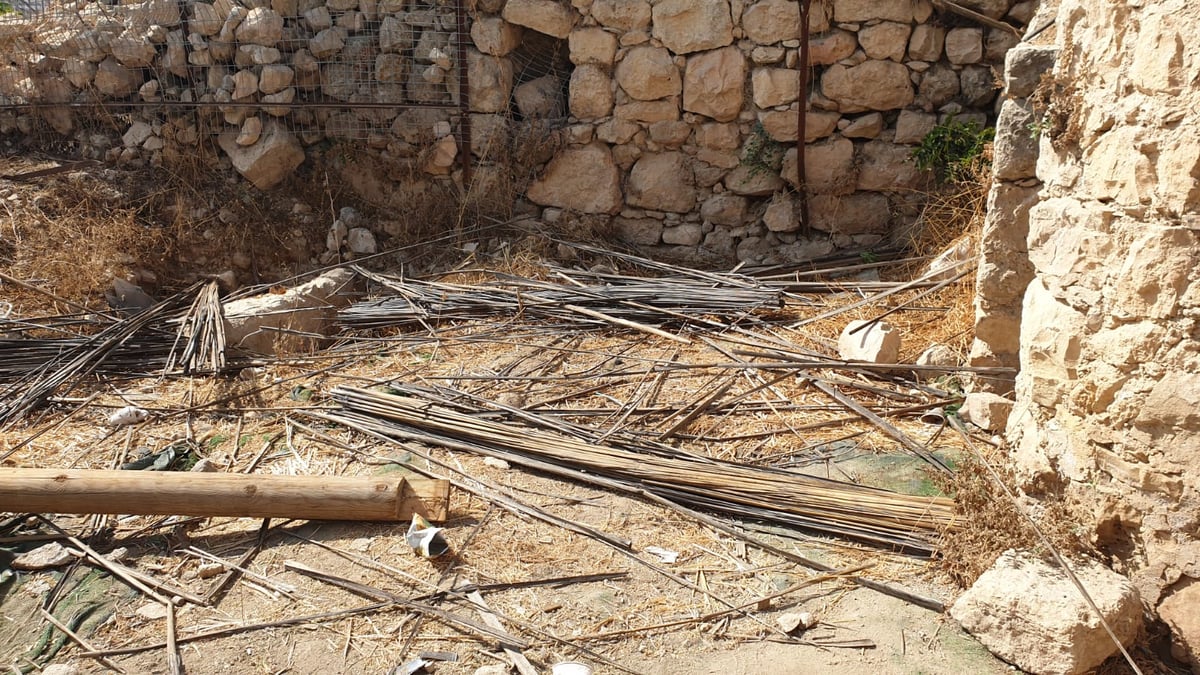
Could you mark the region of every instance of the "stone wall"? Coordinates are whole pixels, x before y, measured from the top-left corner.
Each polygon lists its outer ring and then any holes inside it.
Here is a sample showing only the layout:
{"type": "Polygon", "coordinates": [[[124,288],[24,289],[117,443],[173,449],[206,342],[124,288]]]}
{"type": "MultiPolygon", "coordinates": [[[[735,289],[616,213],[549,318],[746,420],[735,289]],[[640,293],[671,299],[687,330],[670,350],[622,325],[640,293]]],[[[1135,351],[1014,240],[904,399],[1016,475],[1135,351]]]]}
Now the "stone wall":
{"type": "MultiPolygon", "coordinates": [[[[799,92],[800,5],[792,0],[573,0],[573,12],[550,0],[511,0],[494,16],[480,16],[474,25],[498,36],[513,26],[565,37],[574,69],[570,77],[568,143],[529,190],[529,199],[555,213],[561,209],[609,215],[626,238],[666,256],[732,258],[748,262],[802,260],[841,247],[874,245],[889,236],[898,221],[913,219],[926,178],[910,161],[911,148],[948,113],[989,123],[996,94],[994,70],[1017,39],[1012,31],[982,27],[935,14],[928,0],[840,0],[813,3],[810,19],[812,79],[809,91],[799,92]],[[802,99],[806,99],[806,171],[813,230],[801,235],[795,207],[798,116],[802,99]]],[[[963,3],[991,16],[1025,24],[1035,3],[997,0],[963,3]]],[[[473,31],[488,68],[504,74],[506,53],[516,47],[519,38],[483,40],[473,31]]]]}
{"type": "MultiPolygon", "coordinates": [[[[278,184],[304,159],[304,149],[326,139],[356,141],[387,164],[453,180],[466,141],[483,179],[496,176],[495,160],[524,150],[511,139],[552,134],[558,148],[526,194],[549,221],[567,210],[611,219],[626,238],[665,255],[761,262],[804,259],[841,247],[869,246],[886,238],[899,222],[915,218],[927,177],[913,167],[909,151],[941,119],[953,114],[987,123],[994,117],[996,72],[1017,34],[935,12],[929,0],[814,0],[809,22],[812,72],[808,91],[799,91],[800,3],[790,0],[480,0],[469,5],[470,46],[461,65],[452,40],[455,18],[452,4],[430,0],[154,0],[121,4],[74,0],[47,5],[48,14],[31,21],[10,17],[0,22],[0,103],[62,103],[89,100],[210,104],[199,125],[181,109],[142,109],[118,144],[81,132],[66,109],[42,108],[38,114],[61,133],[76,134],[82,146],[110,159],[156,163],[172,153],[187,155],[207,133],[217,134],[231,165],[262,189],[278,184]],[[466,67],[471,133],[455,141],[456,118],[452,109],[288,109],[289,102],[457,105],[459,73],[466,67]],[[806,99],[807,184],[813,223],[803,234],[796,214],[798,121],[806,99]]],[[[1029,21],[1034,0],[964,0],[964,5],[1017,26],[1029,21]]],[[[29,120],[0,114],[0,130],[27,129],[29,120]]],[[[387,192],[377,179],[371,190],[387,192]]]]}
{"type": "MultiPolygon", "coordinates": [[[[1200,280],[1194,272],[1200,260],[1200,87],[1200,6],[1187,0],[1120,3],[1105,0],[1062,0],[1056,19],[1058,59],[1045,105],[1034,108],[1035,129],[1042,131],[1036,173],[1043,187],[1028,212],[1027,260],[1032,276],[1022,299],[1016,405],[1008,430],[1015,468],[1029,493],[1062,490],[1080,502],[1096,546],[1138,586],[1142,599],[1176,630],[1180,657],[1189,655],[1200,672],[1200,367],[1200,280]]],[[[999,275],[992,275],[983,295],[997,293],[999,275]]]]}

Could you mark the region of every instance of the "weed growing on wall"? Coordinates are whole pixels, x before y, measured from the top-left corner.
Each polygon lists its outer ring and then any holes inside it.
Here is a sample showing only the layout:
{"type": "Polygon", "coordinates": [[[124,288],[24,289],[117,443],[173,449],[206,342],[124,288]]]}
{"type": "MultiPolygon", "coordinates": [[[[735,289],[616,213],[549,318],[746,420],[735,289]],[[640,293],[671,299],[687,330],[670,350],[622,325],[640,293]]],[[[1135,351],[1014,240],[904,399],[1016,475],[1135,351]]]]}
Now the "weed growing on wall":
{"type": "Polygon", "coordinates": [[[741,163],[750,169],[750,175],[755,176],[761,173],[779,171],[785,150],[783,145],[770,137],[761,122],[756,122],[744,147],[741,163]]]}
{"type": "Polygon", "coordinates": [[[919,146],[913,150],[913,157],[919,169],[926,171],[935,171],[940,182],[959,182],[973,173],[972,168],[977,162],[985,159],[985,150],[994,138],[994,128],[982,127],[975,121],[961,122],[950,116],[943,122],[932,129],[922,140],[919,146]]]}

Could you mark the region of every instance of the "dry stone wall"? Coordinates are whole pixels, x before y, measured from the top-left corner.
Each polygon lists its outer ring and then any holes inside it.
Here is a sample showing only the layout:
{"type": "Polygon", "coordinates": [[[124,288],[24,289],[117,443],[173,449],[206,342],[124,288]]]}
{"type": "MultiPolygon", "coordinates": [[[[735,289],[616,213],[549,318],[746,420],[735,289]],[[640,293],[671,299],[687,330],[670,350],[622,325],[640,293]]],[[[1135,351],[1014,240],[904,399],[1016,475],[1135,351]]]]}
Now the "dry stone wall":
{"type": "MultiPolygon", "coordinates": [[[[1029,162],[1016,162],[992,193],[994,201],[1005,200],[1009,214],[1028,209],[1024,262],[1018,244],[1000,241],[1004,253],[1030,273],[1019,316],[1020,373],[1016,382],[1016,405],[1007,428],[1015,466],[1026,490],[1033,495],[1061,490],[1079,501],[1097,547],[1135,583],[1143,600],[1175,630],[1178,654],[1200,672],[1200,492],[1200,284],[1195,271],[1200,260],[1200,83],[1200,7],[1187,0],[1121,3],[1104,0],[1063,0],[1057,11],[1057,62],[1045,102],[1032,108],[1034,127],[1041,134],[1035,171],[1042,190],[1033,198],[1020,183],[1029,175],[1029,162]]],[[[982,277],[984,298],[1002,297],[1005,313],[1014,309],[1000,267],[982,277]]],[[[1011,98],[1004,106],[1023,106],[1011,98]]]]}
{"type": "MultiPolygon", "coordinates": [[[[567,144],[530,188],[528,198],[554,218],[563,210],[610,216],[625,238],[664,255],[770,262],[806,259],[842,247],[874,245],[890,236],[898,222],[913,219],[926,178],[910,160],[912,146],[948,114],[987,123],[994,119],[995,70],[1017,39],[1013,31],[982,27],[937,15],[927,0],[837,0],[813,3],[809,23],[813,74],[808,91],[799,91],[800,6],[793,0],[573,0],[570,17],[552,0],[511,0],[494,16],[477,17],[476,26],[518,25],[518,30],[564,35],[573,67],[569,82],[567,144]],[[806,101],[806,185],[799,186],[796,146],[802,102],[806,101]],[[810,196],[811,229],[802,233],[794,193],[803,187],[810,196]]],[[[963,3],[991,17],[1023,25],[1032,16],[1034,2],[993,1],[963,3]]],[[[490,58],[488,67],[502,72],[507,54],[520,42],[514,38],[497,50],[476,38],[476,46],[490,58]]]]}
{"type": "MultiPolygon", "coordinates": [[[[527,192],[550,221],[568,210],[612,219],[625,237],[663,253],[762,262],[808,258],[841,246],[869,246],[887,237],[899,221],[913,219],[926,178],[910,162],[910,150],[939,120],[952,113],[986,122],[994,116],[995,72],[1016,34],[935,13],[929,0],[814,0],[810,17],[812,77],[807,91],[799,91],[800,4],[789,0],[478,0],[468,7],[469,46],[461,64],[452,34],[457,25],[453,4],[440,0],[148,0],[138,3],[75,0],[49,3],[42,17],[0,19],[0,104],[101,101],[207,103],[199,123],[187,110],[143,108],[119,143],[82,132],[67,109],[41,108],[39,116],[98,156],[153,164],[194,147],[213,129],[230,164],[261,189],[278,184],[305,159],[306,148],[325,139],[360,141],[372,156],[434,176],[458,177],[456,160],[469,150],[482,178],[495,178],[494,159],[525,151],[511,139],[553,134],[560,144],[527,192]],[[403,105],[458,105],[460,74],[465,68],[470,134],[460,134],[454,111],[399,108],[403,105]],[[806,186],[799,186],[796,145],[801,104],[806,103],[806,186]],[[803,187],[811,196],[812,228],[801,234],[794,193],[803,187]],[[346,109],[287,107],[298,102],[347,105],[346,109]]],[[[961,4],[1015,25],[1029,21],[1033,0],[967,0],[961,4]]],[[[0,130],[29,130],[30,117],[0,114],[0,130]]]]}

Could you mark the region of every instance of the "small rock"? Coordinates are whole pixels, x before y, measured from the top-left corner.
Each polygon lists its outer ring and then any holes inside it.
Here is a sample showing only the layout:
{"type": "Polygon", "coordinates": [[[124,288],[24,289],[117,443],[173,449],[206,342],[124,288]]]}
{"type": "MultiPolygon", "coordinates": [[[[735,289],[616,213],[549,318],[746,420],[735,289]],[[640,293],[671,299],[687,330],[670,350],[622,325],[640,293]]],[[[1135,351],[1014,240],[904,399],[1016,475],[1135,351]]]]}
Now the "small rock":
{"type": "Polygon", "coordinates": [[[510,464],[506,461],[502,459],[491,457],[485,457],[482,461],[484,465],[503,470],[506,470],[510,468],[510,464]]]}
{"type": "Polygon", "coordinates": [[[208,458],[202,458],[195,463],[190,471],[193,472],[218,472],[219,468],[215,462],[208,458]]]}
{"type": "Polygon", "coordinates": [[[916,360],[916,365],[923,366],[931,366],[954,367],[959,365],[959,358],[957,353],[946,345],[940,344],[933,344],[923,352],[916,360]]]}
{"type": "Polygon", "coordinates": [[[109,418],[108,423],[112,426],[126,426],[140,423],[149,418],[149,413],[144,409],[134,406],[125,406],[114,412],[109,418]]]}
{"type": "Polygon", "coordinates": [[[492,665],[481,666],[474,671],[474,675],[507,675],[510,671],[509,666],[502,664],[490,664],[492,665]]]}
{"type": "Polygon", "coordinates": [[[75,559],[67,548],[56,542],[51,542],[16,557],[11,564],[14,569],[25,570],[40,570],[53,568],[67,564],[75,559]]]}
{"type": "Polygon", "coordinates": [[[988,392],[974,392],[967,395],[961,409],[961,415],[973,424],[987,431],[1003,431],[1006,427],[1008,418],[1013,407],[1013,402],[999,395],[988,392]]]}
{"type": "Polygon", "coordinates": [[[146,604],[141,606],[134,612],[139,616],[148,620],[158,620],[167,617],[167,609],[164,604],[155,602],[146,604]]]}
{"type": "MultiPolygon", "coordinates": [[[[1117,647],[1064,571],[1028,553],[1009,550],[962,595],[950,610],[950,615],[995,655],[1030,673],[1072,675],[1090,671],[1116,652],[1117,647]]],[[[1122,644],[1130,645],[1141,630],[1142,608],[1136,589],[1128,579],[1095,562],[1072,563],[1072,569],[1095,603],[1122,644]]]]}
{"type": "Polygon", "coordinates": [[[896,363],[899,357],[901,340],[899,332],[889,324],[883,321],[872,322],[865,320],[857,320],[849,323],[839,338],[838,349],[840,357],[847,361],[864,361],[874,363],[896,363]]]}
{"type": "Polygon", "coordinates": [[[351,252],[360,255],[369,255],[377,252],[377,242],[372,232],[365,228],[357,227],[349,230],[347,236],[347,246],[351,252]]]}
{"type": "Polygon", "coordinates": [[[1172,655],[1180,661],[1190,661],[1193,673],[1200,673],[1200,614],[1197,610],[1200,605],[1200,581],[1192,580],[1182,580],[1158,606],[1159,615],[1172,630],[1172,655]]]}
{"type": "Polygon", "coordinates": [[[82,671],[76,666],[67,664],[52,664],[45,667],[40,671],[41,675],[82,675],[82,671]]]}
{"type": "Polygon", "coordinates": [[[800,612],[796,613],[784,613],[777,618],[777,623],[782,631],[789,634],[798,631],[804,630],[815,625],[816,621],[813,615],[809,612],[800,612]]]}
{"type": "Polygon", "coordinates": [[[198,567],[196,572],[198,577],[202,579],[208,579],[216,576],[222,573],[225,569],[224,565],[220,563],[205,563],[198,567]]]}

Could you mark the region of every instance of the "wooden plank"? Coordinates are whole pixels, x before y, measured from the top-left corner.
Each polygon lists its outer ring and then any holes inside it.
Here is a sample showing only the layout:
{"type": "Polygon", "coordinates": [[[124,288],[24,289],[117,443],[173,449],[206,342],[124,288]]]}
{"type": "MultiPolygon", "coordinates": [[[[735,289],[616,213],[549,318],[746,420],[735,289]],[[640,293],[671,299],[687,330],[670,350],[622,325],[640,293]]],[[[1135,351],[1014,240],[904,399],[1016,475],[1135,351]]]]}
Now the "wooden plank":
{"type": "Polygon", "coordinates": [[[211,473],[0,468],[0,512],[169,515],[255,517],[273,517],[326,520],[406,521],[416,512],[433,522],[446,519],[449,500],[449,481],[383,476],[352,477],[263,475],[211,473]]]}

